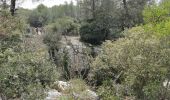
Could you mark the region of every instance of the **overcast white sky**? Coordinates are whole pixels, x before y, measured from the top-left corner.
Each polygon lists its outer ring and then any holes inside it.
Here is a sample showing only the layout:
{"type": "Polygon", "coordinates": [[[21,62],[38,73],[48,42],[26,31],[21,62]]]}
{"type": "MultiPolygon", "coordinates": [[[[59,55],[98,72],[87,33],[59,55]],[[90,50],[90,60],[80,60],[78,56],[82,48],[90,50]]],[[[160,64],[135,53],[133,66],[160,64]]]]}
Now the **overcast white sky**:
{"type": "MultiPolygon", "coordinates": [[[[42,2],[37,2],[39,3],[35,2],[33,4],[32,0],[25,0],[24,2],[20,4],[20,8],[21,7],[29,9],[33,9],[36,8],[39,4],[43,4],[47,6],[47,7],[51,7],[55,5],[65,4],[64,3],[65,1],[69,2],[73,1],[74,4],[76,4],[76,1],[74,0],[42,0],[42,2]]],[[[155,1],[159,1],[161,0],[157,0],[155,1]]]]}
{"type": "Polygon", "coordinates": [[[51,7],[55,5],[65,4],[64,3],[65,1],[69,2],[73,1],[75,5],[75,2],[76,4],[75,0],[45,0],[41,2],[37,2],[39,3],[35,2],[33,4],[32,0],[26,0],[19,6],[21,7],[29,9],[33,9],[37,7],[39,4],[43,4],[47,6],[47,7],[51,7]]]}

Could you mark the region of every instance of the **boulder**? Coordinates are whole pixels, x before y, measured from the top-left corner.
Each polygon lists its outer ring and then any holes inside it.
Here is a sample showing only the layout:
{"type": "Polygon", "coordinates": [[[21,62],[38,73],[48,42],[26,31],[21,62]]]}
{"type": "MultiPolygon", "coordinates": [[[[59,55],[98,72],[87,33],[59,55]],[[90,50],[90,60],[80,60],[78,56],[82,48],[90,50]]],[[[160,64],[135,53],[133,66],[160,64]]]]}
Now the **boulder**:
{"type": "Polygon", "coordinates": [[[165,80],[163,83],[164,88],[165,87],[168,87],[169,89],[170,85],[170,80],[165,80]]]}
{"type": "Polygon", "coordinates": [[[59,81],[55,81],[57,82],[54,82],[54,84],[53,88],[59,91],[60,92],[62,92],[68,89],[69,89],[70,85],[68,82],[59,81]]]}
{"type": "Polygon", "coordinates": [[[48,98],[47,96],[45,100],[58,100],[62,98],[63,97],[68,98],[66,97],[70,98],[69,97],[76,99],[74,100],[99,100],[99,96],[93,91],[87,88],[84,88],[84,90],[77,91],[75,88],[75,91],[73,87],[77,87],[77,85],[74,85],[77,83],[72,83],[71,85],[71,82],[55,81],[57,82],[54,82],[53,90],[50,90],[48,93],[48,98]],[[68,89],[72,88],[71,89],[71,90],[68,89]]]}
{"type": "Polygon", "coordinates": [[[99,100],[99,97],[95,92],[88,89],[87,90],[82,92],[83,93],[73,93],[73,97],[77,100],[99,100]]]}
{"type": "Polygon", "coordinates": [[[86,91],[88,95],[91,99],[92,100],[99,100],[99,98],[97,94],[93,91],[89,90],[86,90],[86,91]]]}
{"type": "Polygon", "coordinates": [[[50,90],[48,93],[48,95],[45,100],[57,100],[63,95],[61,93],[56,90],[50,90]]]}

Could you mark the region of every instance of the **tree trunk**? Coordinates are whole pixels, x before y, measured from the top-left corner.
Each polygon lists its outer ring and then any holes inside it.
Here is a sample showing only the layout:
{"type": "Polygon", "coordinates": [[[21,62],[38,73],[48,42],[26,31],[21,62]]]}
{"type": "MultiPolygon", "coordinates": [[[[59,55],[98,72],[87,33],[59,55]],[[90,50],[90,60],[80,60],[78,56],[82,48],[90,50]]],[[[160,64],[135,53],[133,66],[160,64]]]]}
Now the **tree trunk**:
{"type": "Polygon", "coordinates": [[[94,20],[95,18],[95,0],[92,0],[92,14],[94,20]]]}
{"type": "Polygon", "coordinates": [[[125,12],[124,20],[123,24],[125,25],[123,26],[129,28],[130,27],[129,24],[128,20],[130,20],[129,17],[130,19],[129,14],[129,13],[127,5],[127,1],[125,0],[123,0],[123,4],[125,12]]]}
{"type": "Polygon", "coordinates": [[[10,9],[11,15],[14,16],[15,10],[15,8],[16,0],[11,0],[11,4],[10,9]]]}
{"type": "Polygon", "coordinates": [[[126,14],[128,14],[127,1],[125,0],[123,0],[123,3],[126,14]]]}

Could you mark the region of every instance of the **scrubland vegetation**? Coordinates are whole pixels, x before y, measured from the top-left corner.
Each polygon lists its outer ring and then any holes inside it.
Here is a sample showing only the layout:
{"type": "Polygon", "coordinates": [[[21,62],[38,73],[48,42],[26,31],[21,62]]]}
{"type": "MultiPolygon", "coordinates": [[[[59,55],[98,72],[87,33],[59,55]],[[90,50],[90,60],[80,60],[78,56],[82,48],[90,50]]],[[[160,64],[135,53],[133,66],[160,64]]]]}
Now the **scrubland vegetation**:
{"type": "Polygon", "coordinates": [[[94,91],[97,95],[99,100],[170,100],[170,0],[160,0],[158,3],[154,0],[78,0],[76,6],[72,2],[54,6],[49,8],[41,4],[35,9],[30,10],[22,8],[16,8],[17,0],[11,0],[11,4],[5,3],[9,0],[1,0],[0,3],[0,99],[5,100],[44,100],[47,96],[47,92],[51,89],[55,89],[63,95],[55,100],[94,100],[92,96],[87,95],[87,91],[94,91]],[[66,90],[61,90],[54,83],[58,81],[68,82],[69,86],[66,90]],[[73,43],[74,39],[79,39],[77,43],[73,43]]]}

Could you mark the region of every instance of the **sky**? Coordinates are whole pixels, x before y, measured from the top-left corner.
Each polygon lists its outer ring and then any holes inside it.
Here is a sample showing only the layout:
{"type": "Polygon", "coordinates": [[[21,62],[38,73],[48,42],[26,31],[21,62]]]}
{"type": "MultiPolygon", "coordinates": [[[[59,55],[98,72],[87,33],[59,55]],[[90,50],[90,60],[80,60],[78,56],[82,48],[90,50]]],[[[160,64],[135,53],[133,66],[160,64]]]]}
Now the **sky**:
{"type": "MultiPolygon", "coordinates": [[[[65,1],[69,2],[73,1],[74,4],[76,4],[76,1],[74,0],[43,0],[40,2],[34,2],[33,4],[32,0],[24,0],[24,2],[23,2],[18,6],[28,9],[32,9],[36,8],[39,4],[43,4],[47,6],[47,7],[51,7],[55,5],[65,4],[64,3],[65,1]]],[[[161,0],[155,0],[159,2],[161,0]]]]}
{"type": "Polygon", "coordinates": [[[73,1],[75,5],[75,2],[76,4],[75,0],[44,0],[40,2],[34,2],[33,4],[32,0],[25,0],[24,2],[20,4],[20,8],[21,7],[28,9],[32,9],[36,8],[39,4],[43,4],[47,6],[47,7],[51,7],[55,5],[65,4],[64,3],[65,1],[69,2],[73,1]]]}

